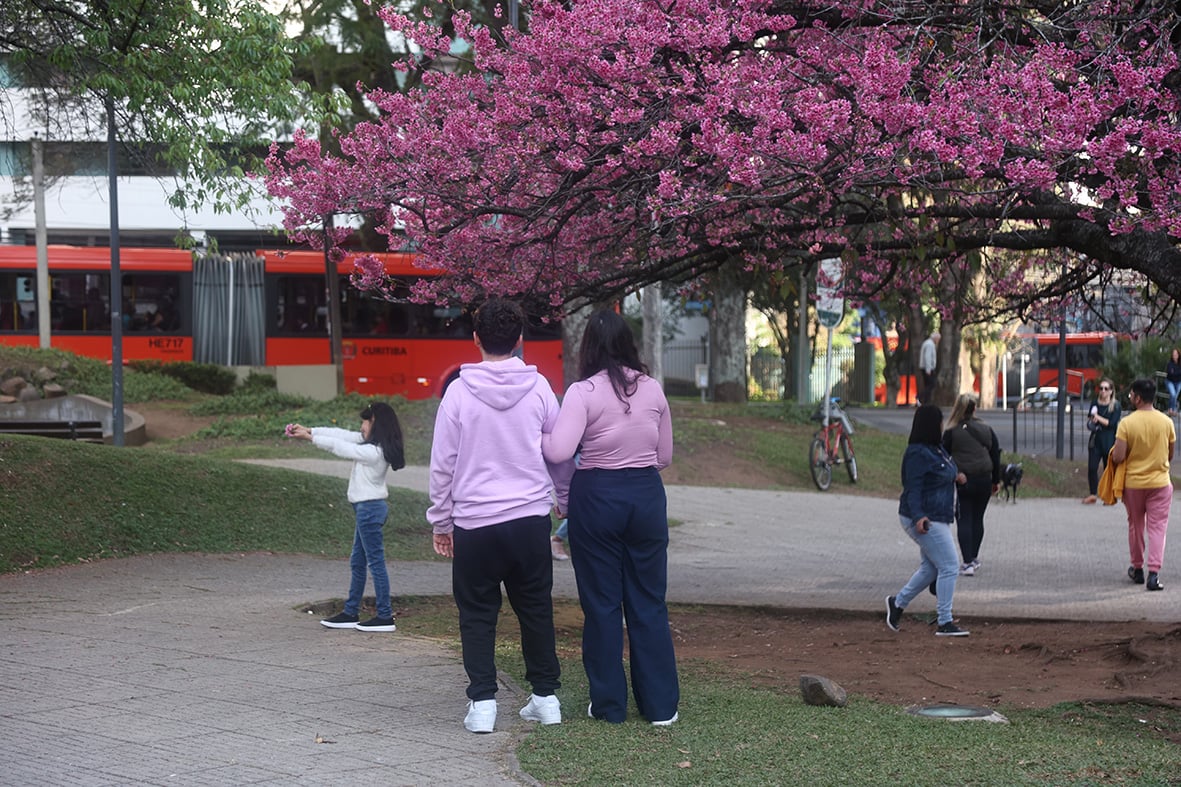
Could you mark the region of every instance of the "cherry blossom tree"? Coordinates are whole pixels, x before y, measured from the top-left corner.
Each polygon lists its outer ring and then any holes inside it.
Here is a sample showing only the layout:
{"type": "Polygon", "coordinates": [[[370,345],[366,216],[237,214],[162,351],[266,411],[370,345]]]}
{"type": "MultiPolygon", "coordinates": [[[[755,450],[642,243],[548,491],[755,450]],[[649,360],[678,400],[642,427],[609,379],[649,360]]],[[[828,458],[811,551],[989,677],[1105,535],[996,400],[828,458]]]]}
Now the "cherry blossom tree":
{"type": "MultiPolygon", "coordinates": [[[[1047,297],[1068,295],[1107,268],[1140,272],[1172,298],[1181,298],[1181,179],[1177,4],[1163,0],[1068,2],[800,0],[680,0],[582,0],[570,5],[542,0],[532,3],[529,30],[499,34],[454,15],[455,35],[470,43],[471,70],[419,73],[423,89],[404,94],[375,87],[366,94],[381,116],[339,135],[339,153],[327,152],[313,134],[298,134],[292,148],[272,151],[266,185],[285,204],[287,231],[312,243],[321,241],[325,215],[359,212],[374,217],[396,245],[413,242],[426,265],[451,275],[419,285],[418,297],[472,299],[486,293],[531,294],[557,310],[618,295],[657,281],[684,281],[724,267],[788,270],[839,254],[853,295],[869,300],[895,287],[936,292],[949,274],[985,276],[993,302],[980,307],[1022,309],[1047,297]]],[[[394,66],[411,72],[454,51],[452,37],[383,8],[385,22],[415,44],[417,57],[394,66]]],[[[357,276],[362,287],[383,287],[379,269],[371,265],[357,276]]]]}

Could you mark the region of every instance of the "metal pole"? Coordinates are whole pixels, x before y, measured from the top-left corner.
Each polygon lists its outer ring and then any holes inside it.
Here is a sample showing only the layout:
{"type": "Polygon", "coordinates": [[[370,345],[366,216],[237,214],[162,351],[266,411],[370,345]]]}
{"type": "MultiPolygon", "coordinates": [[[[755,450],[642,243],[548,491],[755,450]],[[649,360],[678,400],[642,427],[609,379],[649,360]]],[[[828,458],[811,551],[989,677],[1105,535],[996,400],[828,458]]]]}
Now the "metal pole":
{"type": "Polygon", "coordinates": [[[1066,313],[1065,304],[1062,305],[1060,316],[1058,366],[1058,402],[1056,444],[1056,458],[1060,460],[1064,458],[1065,454],[1064,448],[1066,404],[1068,400],[1067,391],[1066,358],[1066,313]]]}
{"type": "Polygon", "coordinates": [[[509,0],[509,22],[511,27],[515,30],[520,30],[519,19],[519,0],[509,0]]]}
{"type": "Polygon", "coordinates": [[[38,319],[39,345],[42,349],[50,347],[51,316],[50,309],[50,284],[48,270],[47,230],[45,209],[43,141],[35,135],[32,142],[36,257],[36,304],[38,319]]]}
{"type": "Polygon", "coordinates": [[[121,292],[120,247],[119,233],[117,142],[113,98],[108,95],[105,101],[108,126],[108,167],[110,222],[110,256],[111,260],[110,303],[112,350],[112,421],[113,445],[124,446],[123,377],[123,361],[122,342],[123,334],[121,292]]]}
{"type": "Polygon", "coordinates": [[[324,233],[324,256],[327,290],[329,331],[331,358],[336,370],[336,392],[338,396],[344,393],[343,350],[342,346],[339,275],[331,258],[329,236],[332,225],[332,214],[326,214],[323,221],[324,233]]]}

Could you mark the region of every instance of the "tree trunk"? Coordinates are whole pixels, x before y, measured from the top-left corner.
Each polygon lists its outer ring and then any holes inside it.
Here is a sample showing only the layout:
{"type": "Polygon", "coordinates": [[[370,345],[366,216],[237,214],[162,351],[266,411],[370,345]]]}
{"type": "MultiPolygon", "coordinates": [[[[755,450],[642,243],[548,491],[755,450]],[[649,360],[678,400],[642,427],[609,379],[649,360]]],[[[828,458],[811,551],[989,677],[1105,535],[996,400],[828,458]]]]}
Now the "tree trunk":
{"type": "Polygon", "coordinates": [[[585,328],[590,316],[596,309],[592,306],[587,306],[567,314],[563,319],[562,325],[563,347],[563,368],[564,386],[568,387],[579,379],[579,351],[585,328]]]}
{"type": "Polygon", "coordinates": [[[641,361],[647,366],[650,376],[663,386],[662,358],[663,354],[663,301],[661,284],[657,283],[644,288],[640,297],[643,321],[643,333],[640,351],[641,361]]]}
{"type": "Polygon", "coordinates": [[[712,279],[713,305],[710,314],[710,379],[713,402],[747,402],[747,390],[745,310],[746,298],[744,289],[735,282],[733,278],[723,272],[712,279]]]}

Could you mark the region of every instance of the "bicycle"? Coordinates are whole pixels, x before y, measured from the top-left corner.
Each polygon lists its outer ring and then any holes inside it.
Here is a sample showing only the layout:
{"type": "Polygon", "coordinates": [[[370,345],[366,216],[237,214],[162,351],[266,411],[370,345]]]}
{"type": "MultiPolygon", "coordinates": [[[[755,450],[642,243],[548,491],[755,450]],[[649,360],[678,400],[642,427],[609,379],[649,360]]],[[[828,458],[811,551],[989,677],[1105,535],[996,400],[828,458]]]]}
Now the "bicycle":
{"type": "Polygon", "coordinates": [[[852,424],[845,412],[839,406],[839,399],[834,397],[830,402],[827,422],[823,407],[813,414],[813,419],[821,421],[821,427],[814,435],[809,448],[809,465],[813,481],[820,491],[827,491],[831,486],[833,466],[844,464],[852,483],[857,483],[858,477],[854,448],[850,436],[853,432],[852,424]]]}

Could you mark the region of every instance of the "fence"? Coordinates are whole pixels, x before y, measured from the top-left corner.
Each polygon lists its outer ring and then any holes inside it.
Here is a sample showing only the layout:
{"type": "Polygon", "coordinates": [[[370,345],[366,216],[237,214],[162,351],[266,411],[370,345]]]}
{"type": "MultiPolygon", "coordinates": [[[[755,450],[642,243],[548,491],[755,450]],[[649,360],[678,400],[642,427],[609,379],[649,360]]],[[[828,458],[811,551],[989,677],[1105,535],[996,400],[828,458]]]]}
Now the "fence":
{"type": "MultiPolygon", "coordinates": [[[[666,392],[672,395],[691,395],[697,393],[695,381],[695,368],[697,364],[708,364],[708,349],[705,342],[682,341],[666,344],[662,358],[666,392]]],[[[752,401],[781,401],[785,395],[786,371],[782,358],[774,348],[761,347],[747,357],[747,374],[748,396],[752,401]]],[[[847,401],[853,378],[855,347],[845,347],[832,349],[832,395],[847,401]]],[[[820,401],[824,398],[826,357],[822,348],[813,353],[809,385],[810,401],[820,401]]]]}

